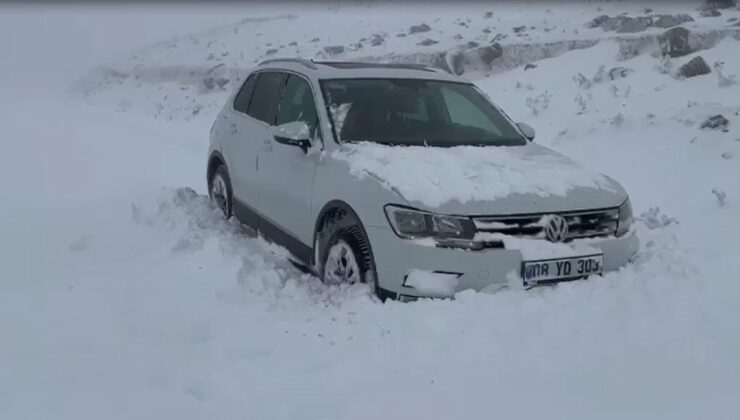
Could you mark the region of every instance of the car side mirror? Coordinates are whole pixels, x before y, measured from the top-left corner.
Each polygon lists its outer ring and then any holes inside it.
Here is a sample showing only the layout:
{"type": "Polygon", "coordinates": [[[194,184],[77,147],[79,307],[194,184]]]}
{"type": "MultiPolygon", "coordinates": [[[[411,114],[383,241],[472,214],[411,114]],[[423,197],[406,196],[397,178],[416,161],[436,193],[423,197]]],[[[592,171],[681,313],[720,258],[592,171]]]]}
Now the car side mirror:
{"type": "Polygon", "coordinates": [[[294,121],[292,122],[284,123],[274,128],[274,132],[273,133],[275,141],[282,144],[290,145],[300,147],[306,154],[311,145],[310,134],[310,129],[306,123],[302,121],[294,121]]]}
{"type": "Polygon", "coordinates": [[[535,137],[535,129],[526,123],[520,122],[516,125],[522,133],[529,141],[533,141],[535,137]]]}

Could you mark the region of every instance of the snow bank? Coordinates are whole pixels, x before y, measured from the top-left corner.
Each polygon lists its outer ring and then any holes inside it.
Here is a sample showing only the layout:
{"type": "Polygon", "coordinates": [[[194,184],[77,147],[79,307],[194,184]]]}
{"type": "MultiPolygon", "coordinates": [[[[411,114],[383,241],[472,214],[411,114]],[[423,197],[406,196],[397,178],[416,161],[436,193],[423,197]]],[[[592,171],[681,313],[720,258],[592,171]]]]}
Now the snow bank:
{"type": "Polygon", "coordinates": [[[350,168],[350,173],[359,178],[371,174],[382,181],[385,187],[397,190],[406,200],[422,203],[432,209],[454,199],[462,203],[475,200],[483,201],[506,197],[512,194],[534,194],[542,196],[564,195],[574,188],[615,189],[614,185],[602,175],[584,168],[570,159],[546,148],[530,143],[525,146],[501,147],[485,147],[464,146],[448,148],[437,148],[416,146],[398,147],[364,142],[355,144],[346,144],[331,154],[332,158],[347,162],[350,168]]]}

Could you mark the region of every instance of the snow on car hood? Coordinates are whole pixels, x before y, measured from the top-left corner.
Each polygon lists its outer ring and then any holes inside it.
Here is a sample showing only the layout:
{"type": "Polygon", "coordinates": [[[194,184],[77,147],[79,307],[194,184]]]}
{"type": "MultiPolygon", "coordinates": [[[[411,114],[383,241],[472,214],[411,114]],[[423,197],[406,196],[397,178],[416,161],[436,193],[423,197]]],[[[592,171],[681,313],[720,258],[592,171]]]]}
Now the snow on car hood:
{"type": "Polygon", "coordinates": [[[448,202],[490,201],[516,194],[533,194],[540,197],[564,196],[573,189],[585,188],[618,192],[618,187],[606,177],[594,171],[588,170],[569,158],[542,146],[530,143],[524,146],[494,147],[462,146],[446,148],[415,146],[392,146],[364,142],[347,144],[331,153],[332,158],[348,163],[352,176],[362,178],[369,175],[379,180],[385,187],[396,191],[411,202],[417,202],[434,209],[448,202]]]}

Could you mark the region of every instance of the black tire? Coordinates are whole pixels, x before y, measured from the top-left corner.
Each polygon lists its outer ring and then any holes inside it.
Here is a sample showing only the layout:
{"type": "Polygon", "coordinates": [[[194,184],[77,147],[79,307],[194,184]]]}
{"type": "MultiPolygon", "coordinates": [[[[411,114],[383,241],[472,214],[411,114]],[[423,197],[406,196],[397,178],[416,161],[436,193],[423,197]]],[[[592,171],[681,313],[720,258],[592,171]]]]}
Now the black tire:
{"type": "Polygon", "coordinates": [[[348,245],[359,269],[359,281],[370,286],[373,293],[378,296],[377,272],[369,242],[361,227],[349,217],[343,216],[340,212],[329,216],[317,236],[316,245],[319,251],[316,256],[322,264],[316,265],[317,273],[323,282],[330,284],[337,282],[328,280],[330,276],[327,272],[327,263],[331,249],[342,242],[348,245]]]}
{"type": "Polygon", "coordinates": [[[233,215],[233,197],[230,177],[226,168],[224,165],[219,165],[208,182],[209,196],[212,202],[216,204],[222,212],[224,216],[227,220],[233,215]],[[220,180],[224,181],[222,190],[225,192],[225,196],[221,196],[218,192],[220,180]]]}

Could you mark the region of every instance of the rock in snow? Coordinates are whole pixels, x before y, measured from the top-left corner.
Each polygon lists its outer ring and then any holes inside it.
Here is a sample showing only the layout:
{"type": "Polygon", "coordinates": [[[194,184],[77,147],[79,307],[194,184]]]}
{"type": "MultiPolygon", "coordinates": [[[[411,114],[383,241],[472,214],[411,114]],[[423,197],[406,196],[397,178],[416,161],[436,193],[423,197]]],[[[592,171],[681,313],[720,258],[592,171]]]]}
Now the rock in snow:
{"type": "Polygon", "coordinates": [[[431,27],[425,23],[423,23],[419,25],[412,25],[409,29],[409,34],[421,33],[430,31],[431,27]]]}
{"type": "Polygon", "coordinates": [[[585,26],[592,28],[600,27],[606,31],[615,31],[618,33],[635,33],[644,31],[650,27],[667,28],[679,25],[683,23],[694,21],[692,17],[686,14],[678,14],[674,15],[662,15],[633,17],[625,16],[620,16],[610,17],[607,15],[602,15],[595,18],[585,26]]]}
{"type": "Polygon", "coordinates": [[[712,116],[708,118],[701,124],[700,128],[705,129],[726,130],[729,124],[729,120],[727,120],[722,114],[718,114],[712,116]]]}
{"type": "Polygon", "coordinates": [[[689,30],[682,27],[675,27],[677,28],[672,28],[666,31],[658,37],[659,42],[663,54],[674,58],[684,56],[693,52],[689,42],[689,30]]]}
{"type": "Polygon", "coordinates": [[[418,43],[419,46],[430,46],[438,43],[440,42],[430,38],[426,38],[418,43]]]}
{"type": "Polygon", "coordinates": [[[652,25],[653,26],[661,28],[668,28],[673,27],[687,22],[691,22],[695,20],[691,16],[684,14],[678,14],[676,15],[660,15],[655,18],[652,25]]]}
{"type": "Polygon", "coordinates": [[[678,70],[678,74],[682,77],[689,78],[697,76],[711,73],[711,69],[705,61],[701,56],[697,56],[687,63],[681,66],[678,70]]]}
{"type": "Polygon", "coordinates": [[[600,15],[595,18],[586,24],[587,27],[591,28],[595,28],[600,27],[611,18],[607,15],[600,15]]]}
{"type": "Polygon", "coordinates": [[[344,46],[339,45],[341,46],[327,46],[323,48],[324,52],[330,55],[336,55],[344,53],[344,46]]]}
{"type": "Polygon", "coordinates": [[[735,0],[706,0],[703,4],[700,9],[702,10],[721,9],[726,9],[731,8],[736,6],[737,4],[735,0]]]}
{"type": "Polygon", "coordinates": [[[626,17],[621,19],[617,29],[617,33],[634,33],[641,32],[645,30],[653,24],[652,18],[648,17],[642,17],[630,18],[626,17]]]}
{"type": "Polygon", "coordinates": [[[721,16],[721,12],[720,12],[716,9],[708,9],[710,10],[705,10],[701,11],[700,15],[703,17],[716,17],[721,16]]]}
{"type": "Polygon", "coordinates": [[[372,46],[377,46],[382,45],[385,43],[385,39],[382,35],[378,34],[373,34],[370,42],[372,46]]]}

